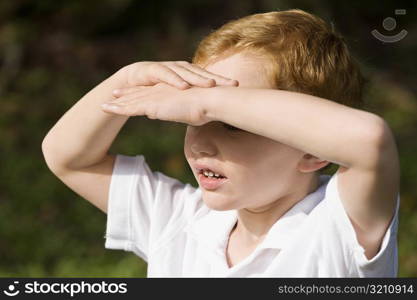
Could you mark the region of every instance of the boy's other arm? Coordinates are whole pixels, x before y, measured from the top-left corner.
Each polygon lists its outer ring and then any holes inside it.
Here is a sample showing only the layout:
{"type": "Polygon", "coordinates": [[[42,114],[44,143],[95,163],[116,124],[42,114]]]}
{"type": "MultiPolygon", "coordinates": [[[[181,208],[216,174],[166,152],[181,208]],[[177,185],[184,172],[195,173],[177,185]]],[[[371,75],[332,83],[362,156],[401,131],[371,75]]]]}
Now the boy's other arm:
{"type": "Polygon", "coordinates": [[[250,132],[264,136],[311,154],[319,158],[335,163],[340,166],[337,172],[340,197],[357,235],[358,241],[364,248],[366,257],[370,259],[378,252],[383,237],[393,217],[399,186],[399,160],[395,141],[392,133],[386,122],[375,114],[345,106],[332,101],[304,94],[279,90],[219,87],[208,90],[198,89],[199,97],[204,93],[205,112],[208,119],[221,121],[250,132]]]}
{"type": "Polygon", "coordinates": [[[46,162],[50,170],[63,182],[74,191],[104,212],[107,212],[108,193],[115,159],[115,155],[107,153],[110,147],[119,132],[129,117],[105,112],[101,109],[101,104],[114,99],[113,90],[128,89],[133,92],[147,86],[155,85],[160,82],[166,83],[179,89],[187,89],[191,86],[212,87],[216,85],[236,85],[236,81],[206,71],[185,61],[175,62],[151,62],[145,61],[135,63],[125,66],[91,90],[63,115],[47,134],[42,143],[42,150],[46,162]]]}
{"type": "Polygon", "coordinates": [[[50,170],[66,185],[104,212],[107,210],[107,204],[108,192],[115,156],[107,153],[108,150],[122,127],[129,118],[125,116],[119,116],[103,112],[100,108],[100,104],[112,97],[112,91],[124,85],[124,78],[121,69],[91,90],[63,115],[60,119],[50,130],[42,142],[42,150],[46,162],[50,170]]]}

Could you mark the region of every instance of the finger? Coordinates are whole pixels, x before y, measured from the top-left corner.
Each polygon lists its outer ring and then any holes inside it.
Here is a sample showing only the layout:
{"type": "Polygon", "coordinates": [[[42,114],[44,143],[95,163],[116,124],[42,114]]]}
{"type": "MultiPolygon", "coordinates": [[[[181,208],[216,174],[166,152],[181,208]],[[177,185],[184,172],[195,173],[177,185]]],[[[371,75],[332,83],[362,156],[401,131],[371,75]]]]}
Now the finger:
{"type": "Polygon", "coordinates": [[[121,115],[130,116],[142,115],[142,114],[138,107],[134,106],[136,105],[122,106],[117,104],[113,104],[103,103],[101,106],[103,111],[110,113],[121,115]]]}
{"type": "Polygon", "coordinates": [[[179,62],[180,65],[187,69],[191,70],[191,71],[207,78],[211,78],[215,80],[217,85],[229,85],[236,86],[238,85],[238,81],[234,79],[229,78],[216,74],[210,72],[196,65],[187,63],[188,62],[179,62]]]}
{"type": "Polygon", "coordinates": [[[128,106],[133,104],[138,103],[142,100],[144,99],[136,96],[132,96],[134,97],[129,97],[121,98],[121,100],[117,102],[106,102],[110,104],[115,104],[119,106],[128,106]]]}
{"type": "Polygon", "coordinates": [[[147,96],[148,95],[153,92],[153,87],[155,87],[155,85],[153,86],[142,86],[127,88],[120,88],[116,90],[113,91],[115,98],[110,99],[105,102],[112,103],[119,103],[130,99],[147,96]]]}
{"type": "Polygon", "coordinates": [[[193,72],[182,66],[174,64],[172,64],[168,67],[174,71],[190,84],[195,86],[204,87],[212,87],[216,85],[216,81],[212,78],[208,78],[199,74],[193,72]]]}
{"type": "Polygon", "coordinates": [[[209,78],[213,78],[216,82],[217,85],[231,85],[236,86],[238,85],[238,81],[234,79],[228,78],[208,71],[195,65],[190,64],[186,66],[185,67],[191,70],[196,73],[209,78]]]}
{"type": "Polygon", "coordinates": [[[113,104],[117,104],[124,105],[133,101],[138,101],[144,97],[146,97],[150,92],[140,90],[142,91],[138,91],[127,94],[114,99],[109,100],[103,103],[113,104]]]}
{"type": "Polygon", "coordinates": [[[190,85],[179,75],[168,67],[164,65],[160,64],[155,64],[150,67],[154,68],[155,69],[151,70],[152,78],[154,83],[163,82],[164,82],[180,89],[186,89],[190,87],[190,85]]]}
{"type": "Polygon", "coordinates": [[[134,86],[136,87],[123,88],[119,88],[112,91],[112,93],[115,97],[119,97],[130,94],[147,89],[150,87],[140,86],[134,86]]]}
{"type": "Polygon", "coordinates": [[[112,103],[102,103],[101,106],[102,110],[106,112],[115,113],[120,114],[120,106],[116,104],[112,103]]]}

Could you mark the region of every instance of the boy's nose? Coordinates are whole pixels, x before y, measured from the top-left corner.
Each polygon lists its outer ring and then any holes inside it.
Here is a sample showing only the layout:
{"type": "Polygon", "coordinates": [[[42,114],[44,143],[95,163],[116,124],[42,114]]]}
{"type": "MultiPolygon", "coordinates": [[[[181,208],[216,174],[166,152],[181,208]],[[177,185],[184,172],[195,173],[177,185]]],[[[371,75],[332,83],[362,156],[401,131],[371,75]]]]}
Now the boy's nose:
{"type": "Polygon", "coordinates": [[[216,154],[216,150],[214,146],[207,141],[195,141],[191,146],[191,151],[195,154],[196,154],[200,156],[212,156],[216,154]]]}
{"type": "Polygon", "coordinates": [[[190,150],[195,154],[201,156],[211,156],[215,155],[218,151],[215,141],[216,139],[216,130],[217,130],[215,122],[211,122],[200,126],[190,126],[189,131],[190,136],[188,140],[190,144],[190,150]]]}

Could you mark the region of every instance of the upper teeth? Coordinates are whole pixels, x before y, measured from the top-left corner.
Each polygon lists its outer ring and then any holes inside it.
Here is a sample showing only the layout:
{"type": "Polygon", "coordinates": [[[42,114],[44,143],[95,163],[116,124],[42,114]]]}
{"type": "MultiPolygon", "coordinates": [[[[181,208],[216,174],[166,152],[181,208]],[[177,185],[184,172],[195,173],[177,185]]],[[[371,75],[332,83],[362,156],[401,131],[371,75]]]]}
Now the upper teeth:
{"type": "Polygon", "coordinates": [[[209,176],[211,177],[215,176],[216,177],[220,177],[220,174],[211,172],[212,171],[205,171],[207,170],[203,171],[203,173],[205,176],[209,176]]]}

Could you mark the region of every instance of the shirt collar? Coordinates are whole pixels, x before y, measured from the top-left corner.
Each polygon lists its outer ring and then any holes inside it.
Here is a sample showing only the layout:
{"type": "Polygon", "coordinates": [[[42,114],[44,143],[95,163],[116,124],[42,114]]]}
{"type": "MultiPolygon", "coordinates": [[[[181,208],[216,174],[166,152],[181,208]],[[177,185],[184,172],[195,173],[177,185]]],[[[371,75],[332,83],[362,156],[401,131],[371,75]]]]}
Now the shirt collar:
{"type": "MultiPolygon", "coordinates": [[[[265,238],[258,248],[265,248],[282,249],[287,243],[302,222],[316,205],[324,198],[326,187],[330,179],[331,175],[319,175],[319,187],[313,192],[309,194],[293,206],[279,219],[278,219],[270,229],[265,238]]],[[[223,252],[229,238],[230,233],[237,220],[237,210],[218,211],[213,210],[204,205],[205,213],[202,217],[198,217],[187,226],[186,231],[192,234],[196,239],[207,247],[213,250],[223,252]]]]}

